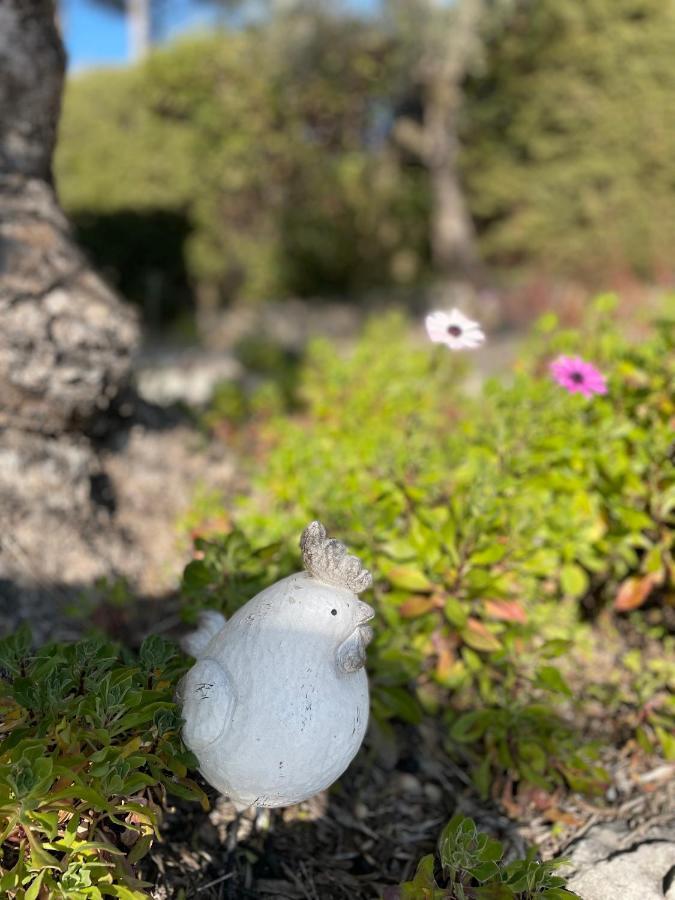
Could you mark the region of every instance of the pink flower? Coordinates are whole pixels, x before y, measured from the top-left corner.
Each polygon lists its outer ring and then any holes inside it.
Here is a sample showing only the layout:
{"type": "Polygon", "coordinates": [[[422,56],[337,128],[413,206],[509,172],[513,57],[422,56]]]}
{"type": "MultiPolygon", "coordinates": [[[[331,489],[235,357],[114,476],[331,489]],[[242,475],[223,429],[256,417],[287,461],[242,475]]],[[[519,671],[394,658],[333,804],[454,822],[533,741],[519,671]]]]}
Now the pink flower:
{"type": "Polygon", "coordinates": [[[485,336],[479,324],[463,315],[459,310],[453,309],[449,312],[436,311],[426,316],[425,321],[426,330],[431,341],[446,344],[451,350],[472,349],[477,347],[485,340],[485,336]]]}
{"type": "Polygon", "coordinates": [[[554,379],[563,387],[571,393],[579,392],[586,397],[590,397],[595,394],[607,394],[607,387],[605,377],[597,368],[579,357],[569,357],[561,355],[550,364],[550,371],[554,379]]]}

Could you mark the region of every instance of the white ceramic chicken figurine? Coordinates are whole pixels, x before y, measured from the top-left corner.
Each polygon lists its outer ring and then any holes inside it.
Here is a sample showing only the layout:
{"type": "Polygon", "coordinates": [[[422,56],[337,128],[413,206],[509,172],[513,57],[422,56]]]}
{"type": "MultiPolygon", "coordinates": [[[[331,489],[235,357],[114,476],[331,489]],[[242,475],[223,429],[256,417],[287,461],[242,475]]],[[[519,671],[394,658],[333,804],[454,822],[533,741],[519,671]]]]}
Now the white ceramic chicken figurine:
{"type": "Polygon", "coordinates": [[[339,541],[327,539],[324,526],[314,521],[303,532],[300,543],[306,571],[289,576],[259,593],[227,620],[212,610],[201,615],[200,629],[184,641],[183,647],[198,660],[183,680],[178,694],[183,705],[185,744],[196,754],[204,778],[240,808],[285,806],[299,802],[330,786],[345,770],[360,747],[367,726],[369,702],[365,652],[373,631],[366,623],[375,615],[371,607],[356,596],[372,584],[371,575],[339,541]]]}

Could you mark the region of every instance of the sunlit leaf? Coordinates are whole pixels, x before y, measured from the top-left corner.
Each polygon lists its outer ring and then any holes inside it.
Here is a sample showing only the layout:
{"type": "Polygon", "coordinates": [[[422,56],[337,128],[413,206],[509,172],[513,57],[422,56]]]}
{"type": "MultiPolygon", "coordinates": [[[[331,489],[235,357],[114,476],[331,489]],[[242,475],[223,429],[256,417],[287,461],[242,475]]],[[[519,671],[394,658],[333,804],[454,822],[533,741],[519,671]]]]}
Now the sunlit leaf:
{"type": "Polygon", "coordinates": [[[652,573],[641,577],[632,577],[625,580],[622,584],[618,592],[614,602],[614,609],[620,612],[627,612],[641,607],[648,599],[658,579],[658,575],[652,573]]]}
{"type": "Polygon", "coordinates": [[[502,644],[496,636],[481,622],[474,618],[469,618],[465,626],[461,631],[461,636],[465,643],[474,649],[489,652],[501,649],[502,644]]]}
{"type": "Polygon", "coordinates": [[[485,612],[488,617],[498,620],[523,624],[527,622],[527,615],[525,610],[519,602],[515,600],[511,600],[489,599],[484,602],[485,612]]]}

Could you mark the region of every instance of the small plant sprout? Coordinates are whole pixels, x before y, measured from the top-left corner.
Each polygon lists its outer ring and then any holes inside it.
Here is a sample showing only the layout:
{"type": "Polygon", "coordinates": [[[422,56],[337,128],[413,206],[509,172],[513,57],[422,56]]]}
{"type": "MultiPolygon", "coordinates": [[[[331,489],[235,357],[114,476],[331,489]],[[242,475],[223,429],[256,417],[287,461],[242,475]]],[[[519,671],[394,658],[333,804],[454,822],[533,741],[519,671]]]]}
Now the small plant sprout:
{"type": "Polygon", "coordinates": [[[446,344],[451,350],[474,349],[481,345],[485,339],[485,335],[479,323],[468,318],[458,309],[454,308],[449,312],[437,311],[425,316],[425,326],[429,337],[432,342],[446,344]]]}
{"type": "Polygon", "coordinates": [[[607,394],[607,387],[605,377],[596,367],[580,358],[561,355],[550,364],[550,372],[555,380],[570,393],[580,393],[589,398],[595,394],[607,394]]]}

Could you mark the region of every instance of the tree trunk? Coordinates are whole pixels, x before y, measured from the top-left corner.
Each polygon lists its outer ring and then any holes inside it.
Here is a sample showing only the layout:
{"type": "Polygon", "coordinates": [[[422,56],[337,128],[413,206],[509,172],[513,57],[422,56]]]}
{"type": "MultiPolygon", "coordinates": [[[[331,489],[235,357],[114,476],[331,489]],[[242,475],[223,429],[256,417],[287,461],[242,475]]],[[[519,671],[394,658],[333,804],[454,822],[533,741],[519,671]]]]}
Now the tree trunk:
{"type": "Polygon", "coordinates": [[[477,275],[479,266],[474,227],[467,206],[458,171],[458,155],[459,149],[456,133],[456,119],[459,109],[459,102],[453,98],[454,90],[434,91],[427,102],[425,121],[428,145],[427,166],[429,174],[432,198],[430,230],[430,242],[434,269],[442,277],[451,277],[470,280],[477,275]]]}
{"type": "Polygon", "coordinates": [[[442,280],[472,282],[479,280],[481,268],[476,247],[474,226],[469,213],[459,175],[458,160],[459,154],[458,123],[463,101],[463,81],[480,45],[480,25],[486,10],[485,0],[458,0],[452,5],[438,4],[429,0],[420,25],[420,45],[416,76],[420,86],[423,111],[421,122],[417,123],[405,118],[395,124],[394,136],[404,148],[417,156],[428,171],[432,197],[429,236],[434,269],[442,280]]]}
{"type": "Polygon", "coordinates": [[[126,378],[137,335],[135,318],[93,271],[75,244],[69,226],[57,202],[52,182],[51,163],[57,130],[65,57],[56,25],[53,0],[0,0],[0,508],[2,512],[0,539],[0,602],[0,620],[34,616],[22,605],[39,596],[45,603],[64,594],[63,585],[83,585],[113,572],[123,544],[111,525],[107,509],[95,501],[105,478],[86,432],[95,415],[108,404],[126,378]]]}
{"type": "Polygon", "coordinates": [[[150,50],[152,39],[151,0],[126,0],[127,19],[129,35],[129,43],[131,56],[134,61],[144,58],[150,50]]]}

